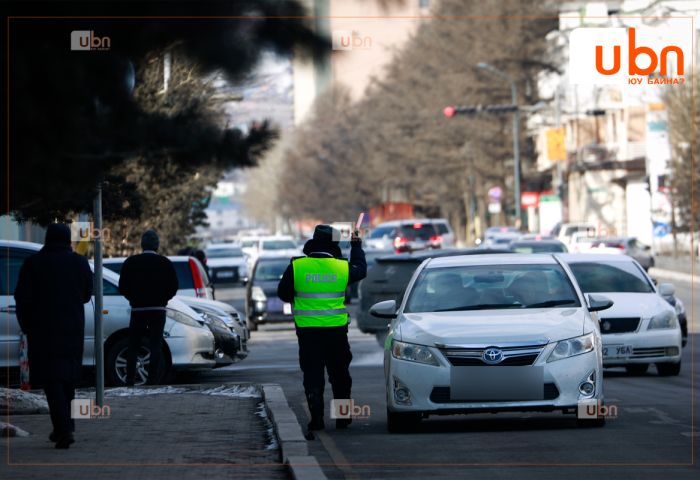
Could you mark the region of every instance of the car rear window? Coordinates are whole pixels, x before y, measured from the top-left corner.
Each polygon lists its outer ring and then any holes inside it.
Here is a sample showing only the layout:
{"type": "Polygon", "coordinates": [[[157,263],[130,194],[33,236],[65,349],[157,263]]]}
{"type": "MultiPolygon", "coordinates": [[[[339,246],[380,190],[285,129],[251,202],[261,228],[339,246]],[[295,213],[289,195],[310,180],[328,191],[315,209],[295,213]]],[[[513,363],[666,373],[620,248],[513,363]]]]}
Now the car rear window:
{"type": "Polygon", "coordinates": [[[192,272],[190,268],[190,264],[188,259],[188,261],[181,261],[173,262],[177,276],[179,285],[179,289],[194,289],[194,282],[192,272]]]}
{"type": "Polygon", "coordinates": [[[396,227],[379,227],[371,230],[371,238],[375,239],[377,238],[381,238],[386,235],[388,237],[394,237],[396,234],[396,227]]]}
{"type": "Polygon", "coordinates": [[[570,263],[569,265],[583,293],[626,292],[649,293],[653,292],[652,288],[637,266],[631,262],[609,262],[605,264],[592,262],[588,263],[570,263]]]}
{"type": "Polygon", "coordinates": [[[416,223],[411,225],[405,225],[401,226],[400,235],[398,235],[402,237],[413,238],[428,238],[436,235],[435,229],[432,224],[416,223]]]}
{"type": "Polygon", "coordinates": [[[439,223],[435,225],[437,227],[438,231],[439,234],[441,235],[449,233],[449,231],[446,224],[442,223],[439,223]]]}
{"type": "Polygon", "coordinates": [[[209,249],[205,250],[207,258],[219,258],[238,257],[242,257],[244,252],[239,248],[232,248],[228,249],[220,248],[218,249],[209,249]]]}
{"type": "Polygon", "coordinates": [[[514,251],[518,253],[530,254],[535,253],[567,253],[568,251],[564,245],[550,244],[541,244],[529,245],[515,244],[510,248],[514,251]]]}

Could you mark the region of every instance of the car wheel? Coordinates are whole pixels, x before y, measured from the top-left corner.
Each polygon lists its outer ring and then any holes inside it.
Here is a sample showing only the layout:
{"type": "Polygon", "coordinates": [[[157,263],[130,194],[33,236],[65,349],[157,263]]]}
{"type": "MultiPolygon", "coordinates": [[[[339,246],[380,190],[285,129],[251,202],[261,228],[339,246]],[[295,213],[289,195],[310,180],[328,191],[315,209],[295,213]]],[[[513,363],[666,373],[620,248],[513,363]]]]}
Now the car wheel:
{"type": "Polygon", "coordinates": [[[422,416],[420,413],[408,412],[392,412],[387,409],[387,428],[390,433],[409,433],[414,431],[422,420],[422,416]]]}
{"type": "Polygon", "coordinates": [[[628,373],[639,374],[646,373],[649,367],[649,364],[634,364],[632,365],[627,365],[625,368],[628,373]]]}
{"type": "MultiPolygon", "coordinates": [[[[128,338],[125,337],[113,345],[107,355],[105,365],[107,377],[113,386],[124,386],[126,377],[127,357],[129,342],[128,338]]],[[[148,339],[143,338],[137,360],[135,385],[144,385],[148,377],[147,367],[150,361],[150,352],[148,339]]],[[[167,375],[170,367],[170,359],[164,358],[160,370],[158,377],[154,383],[161,384],[167,375]]],[[[163,349],[163,357],[167,357],[165,353],[165,349],[163,349]]]]}
{"type": "Polygon", "coordinates": [[[674,364],[669,363],[657,364],[657,369],[660,376],[676,376],[680,374],[681,368],[681,362],[679,361],[678,363],[674,364]]]}
{"type": "Polygon", "coordinates": [[[582,428],[600,428],[605,426],[606,422],[605,416],[604,418],[588,419],[577,419],[577,427],[582,428]]]}
{"type": "Polygon", "coordinates": [[[257,331],[258,329],[258,324],[256,323],[252,320],[248,319],[246,322],[248,327],[250,331],[257,331]]]}

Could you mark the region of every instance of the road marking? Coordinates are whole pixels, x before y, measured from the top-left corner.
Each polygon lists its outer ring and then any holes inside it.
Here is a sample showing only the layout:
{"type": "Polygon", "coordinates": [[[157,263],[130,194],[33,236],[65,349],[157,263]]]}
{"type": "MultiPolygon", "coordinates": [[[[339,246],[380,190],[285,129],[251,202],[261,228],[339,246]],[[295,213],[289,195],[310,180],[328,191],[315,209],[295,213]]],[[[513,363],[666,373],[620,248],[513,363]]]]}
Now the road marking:
{"type": "MultiPolygon", "coordinates": [[[[337,446],[332,438],[325,430],[312,431],[313,433],[318,436],[335,465],[343,474],[346,480],[359,480],[360,478],[359,474],[350,466],[348,461],[337,446]]],[[[307,402],[302,402],[302,406],[309,421],[311,420],[311,416],[307,402]]]]}

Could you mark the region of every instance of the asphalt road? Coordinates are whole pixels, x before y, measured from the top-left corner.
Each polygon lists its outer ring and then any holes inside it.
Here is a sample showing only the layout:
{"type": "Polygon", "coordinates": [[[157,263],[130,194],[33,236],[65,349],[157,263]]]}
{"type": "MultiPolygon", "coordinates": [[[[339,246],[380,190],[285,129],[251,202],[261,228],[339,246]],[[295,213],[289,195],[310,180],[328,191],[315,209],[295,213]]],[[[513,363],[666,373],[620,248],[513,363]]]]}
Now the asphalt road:
{"type": "MultiPolygon", "coordinates": [[[[389,434],[386,429],[386,408],[382,350],[374,336],[363,334],[351,323],[350,340],[354,357],[351,367],[354,403],[370,406],[371,412],[368,420],[355,420],[348,430],[337,430],[327,417],[327,435],[309,442],[310,453],[316,456],[328,478],[453,478],[457,475],[492,480],[502,478],[539,478],[556,475],[602,478],[698,478],[698,469],[692,465],[699,456],[693,449],[693,439],[699,436],[697,426],[693,427],[693,400],[691,386],[699,373],[693,371],[692,350],[699,340],[689,341],[683,352],[683,369],[678,377],[659,377],[653,365],[646,374],[632,376],[621,369],[609,369],[604,372],[606,404],[618,406],[617,418],[609,419],[603,429],[577,429],[574,415],[526,413],[514,413],[433,417],[423,421],[418,432],[410,434],[389,434]]],[[[249,342],[250,356],[240,364],[218,371],[199,375],[198,382],[234,381],[281,384],[289,402],[303,427],[308,421],[301,403],[304,399],[296,339],[292,323],[260,327],[249,342]]],[[[697,331],[700,321],[700,302],[694,305],[690,284],[676,283],[677,296],[683,301],[697,331]]],[[[217,298],[242,309],[243,289],[217,290],[217,298]]],[[[326,404],[331,400],[330,387],[326,388],[326,404]]]]}

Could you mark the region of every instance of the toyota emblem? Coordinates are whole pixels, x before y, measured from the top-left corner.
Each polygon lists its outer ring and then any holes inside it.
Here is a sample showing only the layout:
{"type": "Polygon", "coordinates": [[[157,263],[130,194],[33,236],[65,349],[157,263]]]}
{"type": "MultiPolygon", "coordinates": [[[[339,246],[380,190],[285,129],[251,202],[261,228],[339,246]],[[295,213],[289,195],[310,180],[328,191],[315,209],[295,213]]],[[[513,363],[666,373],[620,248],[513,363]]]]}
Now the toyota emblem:
{"type": "Polygon", "coordinates": [[[607,331],[610,330],[611,326],[610,322],[609,321],[605,321],[602,326],[603,326],[603,330],[607,331]]]}
{"type": "Polygon", "coordinates": [[[501,362],[504,358],[503,352],[499,349],[495,348],[486,349],[482,355],[482,358],[485,363],[492,364],[496,364],[501,362]]]}

